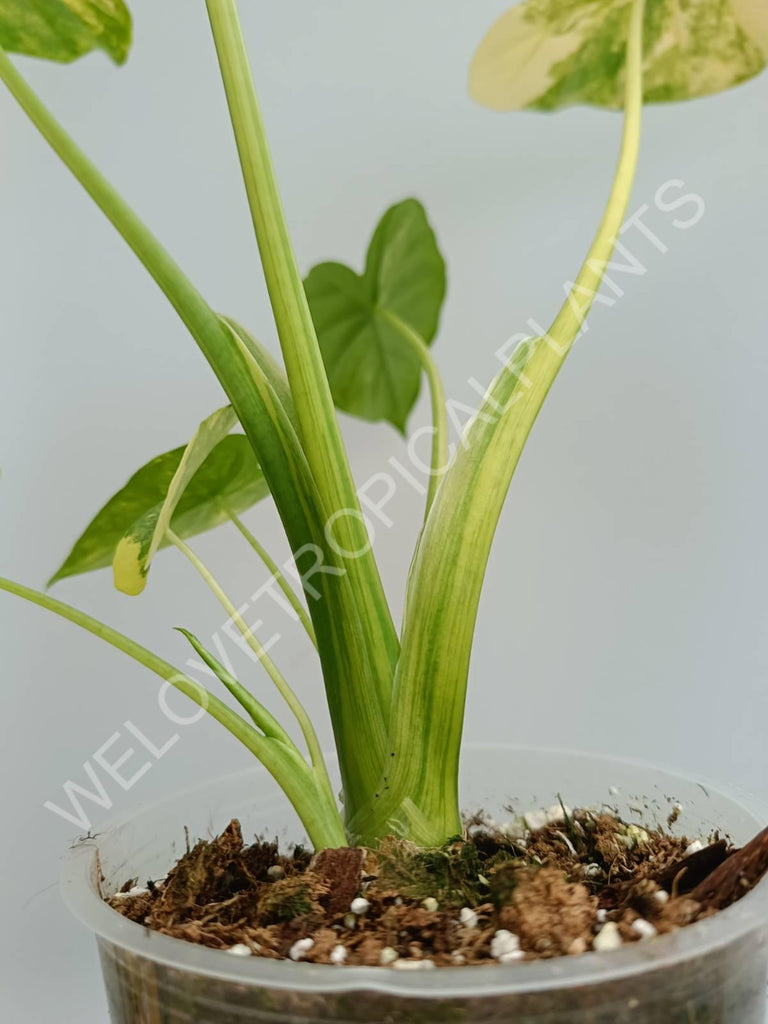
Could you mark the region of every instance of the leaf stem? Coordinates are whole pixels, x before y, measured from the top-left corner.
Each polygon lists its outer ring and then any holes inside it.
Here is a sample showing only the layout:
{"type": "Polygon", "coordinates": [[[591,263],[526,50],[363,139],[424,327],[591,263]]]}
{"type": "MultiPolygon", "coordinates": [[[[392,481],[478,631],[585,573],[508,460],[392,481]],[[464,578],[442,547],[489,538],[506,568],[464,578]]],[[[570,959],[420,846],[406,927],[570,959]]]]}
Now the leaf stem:
{"type": "Polygon", "coordinates": [[[292,739],[270,712],[206,649],[195,635],[181,627],[176,627],[177,631],[186,638],[195,651],[247,713],[257,728],[267,736],[275,739],[294,749],[297,755],[301,756],[292,739]]]}
{"type": "Polygon", "coordinates": [[[324,758],[316,733],[305,709],[289,684],[271,658],[267,650],[257,639],[251,627],[247,625],[241,614],[206,565],[185,542],[170,529],[165,533],[168,539],[189,561],[197,571],[229,616],[258,660],[262,664],[272,681],[299,723],[308,748],[313,766],[327,776],[324,758]]]}
{"type": "Polygon", "coordinates": [[[429,513],[441,480],[448,467],[448,436],[446,402],[445,392],[437,365],[427,344],[415,329],[397,315],[384,308],[377,308],[378,314],[393,327],[418,356],[427,377],[430,393],[433,423],[433,432],[430,479],[426,501],[425,520],[429,513]]]}
{"type": "Polygon", "coordinates": [[[458,773],[472,642],[484,576],[493,538],[515,469],[534,423],[595,296],[626,213],[638,157],[642,100],[642,41],[644,0],[633,0],[627,48],[625,122],[619,159],[605,212],[573,291],[547,335],[521,345],[490,386],[484,403],[468,425],[449,471],[445,474],[433,508],[423,530],[409,576],[402,639],[402,652],[396,675],[393,702],[392,745],[397,755],[384,797],[346,824],[351,835],[368,843],[391,830],[394,822],[406,821],[409,838],[424,845],[441,845],[459,826],[458,773]]]}
{"type": "Polygon", "coordinates": [[[0,47],[0,78],[44,138],[111,222],[153,277],[196,339],[218,321],[216,316],[173,259],[130,207],[60,125],[27,83],[4,51],[0,47]]]}
{"type": "MultiPolygon", "coordinates": [[[[384,714],[380,701],[374,699],[370,682],[376,670],[389,671],[389,666],[374,657],[366,642],[367,634],[361,623],[368,607],[360,604],[351,583],[349,571],[343,567],[332,545],[325,547],[328,521],[290,417],[246,341],[232,324],[223,322],[251,374],[254,391],[263,399],[265,420],[274,427],[270,441],[283,456],[280,472],[268,482],[277,503],[279,494],[301,514],[315,538],[312,543],[292,547],[305,592],[311,601],[311,613],[318,639],[318,648],[345,793],[345,814],[351,814],[350,809],[365,803],[380,781],[389,746],[384,714]],[[316,574],[314,586],[308,585],[319,560],[322,570],[316,574]]],[[[262,467],[267,460],[260,454],[262,467]]]]}
{"type": "Polygon", "coordinates": [[[362,638],[374,666],[366,683],[374,687],[384,716],[389,714],[393,673],[399,652],[399,642],[373,554],[343,442],[318,341],[288,231],[240,24],[235,0],[206,0],[207,7],[260,255],[300,429],[301,442],[327,514],[333,517],[333,531],[343,556],[361,613],[362,638]]]}
{"type": "Polygon", "coordinates": [[[311,607],[345,791],[345,813],[364,802],[380,777],[387,747],[386,724],[389,720],[393,668],[400,646],[372,556],[344,562],[326,536],[330,511],[326,508],[293,425],[291,406],[275,372],[251,340],[244,342],[233,325],[217,316],[162,245],[52,115],[0,47],[0,78],[39,132],[131,248],[170,301],[211,366],[233,406],[262,467],[295,556],[312,557],[323,569],[315,574],[316,589],[322,594],[311,607]]]}
{"type": "Polygon", "coordinates": [[[278,585],[302,624],[314,646],[317,648],[317,641],[315,631],[308,613],[301,601],[270,554],[236,514],[225,506],[227,514],[233,524],[262,561],[278,585]]]}
{"type": "MultiPolygon", "coordinates": [[[[53,116],[0,47],[0,78],[42,136],[142,263],[176,311],[210,364],[231,402],[261,463],[293,549],[318,540],[305,510],[301,509],[295,487],[284,486],[286,453],[264,429],[271,396],[255,391],[253,376],[255,365],[263,379],[279,381],[280,373],[254,340],[248,339],[252,367],[246,366],[244,354],[233,343],[236,335],[230,322],[217,316],[164,247],[53,116]]],[[[324,527],[324,513],[317,507],[314,518],[322,518],[319,528],[324,527]]],[[[279,409],[284,416],[288,414],[281,403],[279,409]]]]}
{"type": "Polygon", "coordinates": [[[588,314],[602,282],[622,226],[635,177],[639,153],[643,97],[643,26],[646,0],[633,0],[626,53],[626,76],[624,118],[620,155],[607,205],[598,230],[572,289],[548,332],[548,339],[568,348],[572,345],[588,314]]]}
{"type": "Polygon", "coordinates": [[[314,772],[296,752],[277,740],[264,736],[201,685],[152,652],[112,628],[81,611],[53,598],[0,576],[0,589],[34,604],[70,621],[121,651],[159,676],[203,709],[238,739],[257,757],[278,783],[296,810],[316,849],[332,848],[346,845],[346,836],[330,785],[325,785],[319,773],[314,772]]]}

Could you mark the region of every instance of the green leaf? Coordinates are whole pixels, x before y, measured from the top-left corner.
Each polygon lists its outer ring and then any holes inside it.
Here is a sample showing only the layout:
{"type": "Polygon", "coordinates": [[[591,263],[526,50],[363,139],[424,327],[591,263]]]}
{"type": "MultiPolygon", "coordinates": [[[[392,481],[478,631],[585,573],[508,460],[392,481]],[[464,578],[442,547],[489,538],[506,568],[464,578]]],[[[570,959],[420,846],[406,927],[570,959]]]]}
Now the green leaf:
{"type": "MultiPolygon", "coordinates": [[[[266,496],[268,489],[250,444],[243,435],[232,435],[218,444],[191,479],[171,518],[171,527],[179,537],[189,538],[213,528],[228,519],[228,509],[239,514],[266,496]]],[[[50,581],[49,585],[66,578],[109,566],[113,561],[118,544],[134,523],[149,511],[153,511],[156,520],[187,448],[181,447],[157,457],[139,470],[128,482],[99,512],[78,540],[66,560],[50,581]]]]}
{"type": "Polygon", "coordinates": [[[132,31],[131,15],[123,0],[0,0],[0,46],[8,51],[63,62],[69,62],[95,49],[102,49],[119,65],[126,60],[131,45],[132,31]]]}
{"type": "Polygon", "coordinates": [[[422,205],[412,198],[390,208],[377,226],[368,251],[365,270],[362,276],[342,264],[330,262],[313,267],[304,284],[335,404],[344,411],[370,421],[388,421],[404,433],[408,417],[419,395],[422,365],[417,353],[380,311],[387,310],[408,323],[428,345],[435,336],[446,288],[445,265],[422,205]]]}
{"type": "Polygon", "coordinates": [[[145,586],[152,559],[165,538],[175,510],[193,476],[213,450],[227,435],[237,421],[234,411],[229,405],[213,414],[201,423],[185,450],[178,467],[160,506],[146,510],[138,520],[132,524],[118,544],[113,561],[114,579],[117,589],[132,596],[141,593],[145,586]]]}
{"type": "MultiPolygon", "coordinates": [[[[550,110],[578,103],[614,108],[622,107],[625,68],[624,49],[632,0],[527,0],[505,13],[493,26],[475,54],[470,73],[470,91],[475,100],[495,110],[541,109],[550,110]]],[[[762,72],[768,59],[768,4],[761,0],[647,0],[644,27],[644,102],[664,102],[695,98],[728,89],[762,72]]]]}

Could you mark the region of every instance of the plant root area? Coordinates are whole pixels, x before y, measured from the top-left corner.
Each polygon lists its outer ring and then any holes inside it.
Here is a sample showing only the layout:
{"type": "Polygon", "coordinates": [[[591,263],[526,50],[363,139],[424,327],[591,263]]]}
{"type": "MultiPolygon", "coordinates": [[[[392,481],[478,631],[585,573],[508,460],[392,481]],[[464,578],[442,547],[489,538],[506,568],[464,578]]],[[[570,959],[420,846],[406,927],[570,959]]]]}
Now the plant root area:
{"type": "Polygon", "coordinates": [[[130,881],[106,902],[122,915],[157,932],[238,955],[339,965],[362,965],[404,969],[520,962],[614,949],[628,943],[644,942],[712,915],[745,895],[768,870],[768,828],[741,850],[715,834],[705,843],[626,823],[608,812],[551,810],[546,824],[536,828],[500,828],[479,818],[469,821],[464,835],[437,849],[421,849],[392,837],[375,849],[347,848],[311,855],[301,847],[281,853],[276,842],[245,843],[236,820],[217,839],[196,842],[162,881],[130,881]]]}

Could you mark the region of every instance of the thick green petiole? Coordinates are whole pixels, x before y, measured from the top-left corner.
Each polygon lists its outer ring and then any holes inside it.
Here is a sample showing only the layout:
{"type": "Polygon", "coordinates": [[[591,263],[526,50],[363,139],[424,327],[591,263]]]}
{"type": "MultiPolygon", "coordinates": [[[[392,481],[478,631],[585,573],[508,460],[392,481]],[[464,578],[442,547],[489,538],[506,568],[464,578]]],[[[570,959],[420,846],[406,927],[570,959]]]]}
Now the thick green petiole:
{"type": "Polygon", "coordinates": [[[445,475],[419,542],[409,578],[401,656],[395,679],[393,728],[393,765],[388,789],[370,810],[347,823],[351,835],[367,840],[397,829],[423,845],[440,844],[459,830],[458,769],[471,647],[484,574],[496,526],[520,455],[540,409],[582,325],[598,289],[626,213],[638,158],[643,89],[642,84],[644,0],[633,0],[627,46],[625,116],[620,156],[605,214],[573,290],[547,336],[523,344],[490,387],[480,410],[469,424],[450,469],[445,475]]]}
{"type": "MultiPolygon", "coordinates": [[[[317,542],[292,551],[307,594],[318,639],[318,647],[344,787],[346,814],[353,814],[359,806],[366,806],[379,781],[389,746],[387,723],[371,682],[375,674],[361,621],[362,611],[359,607],[347,572],[339,563],[332,546],[329,551],[317,542]]],[[[289,497],[293,493],[299,511],[306,514],[317,535],[324,541],[325,517],[318,521],[322,508],[289,414],[251,352],[249,340],[242,337],[231,322],[227,326],[252,373],[253,386],[263,399],[267,413],[273,420],[276,440],[284,456],[285,472],[278,482],[289,497]]]]}
{"type": "MultiPolygon", "coordinates": [[[[38,130],[141,261],[175,309],[211,365],[229,398],[259,459],[276,502],[293,550],[317,543],[322,536],[324,515],[319,508],[308,508],[312,495],[298,494],[294,473],[286,465],[303,458],[303,454],[287,451],[274,423],[278,416],[288,417],[269,379],[280,377],[275,368],[268,366],[262,371],[263,354],[252,340],[248,338],[248,353],[243,351],[229,322],[217,316],[157,239],[59,124],[0,48],[0,78],[38,130]],[[262,388],[253,386],[257,371],[262,388]]],[[[307,491],[312,485],[307,471],[302,478],[302,487],[307,491]]]]}
{"type": "Polygon", "coordinates": [[[0,48],[0,76],[25,113],[148,270],[180,316],[221,383],[256,454],[278,510],[307,593],[312,595],[311,612],[319,649],[345,791],[345,808],[348,815],[366,803],[379,778],[388,748],[387,728],[393,669],[393,644],[380,638],[392,629],[388,608],[376,597],[381,584],[370,589],[365,581],[350,572],[354,559],[344,569],[327,535],[329,518],[296,431],[298,417],[283,375],[254,339],[212,310],[160,243],[54,118],[0,48]]]}
{"type": "Polygon", "coordinates": [[[376,565],[341,436],[320,349],[287,228],[234,0],[206,0],[209,16],[242,169],[248,200],[298,421],[301,442],[326,511],[333,519],[331,528],[360,611],[361,641],[365,646],[372,666],[371,678],[358,683],[373,688],[385,718],[389,716],[393,671],[399,652],[399,643],[376,565]]]}

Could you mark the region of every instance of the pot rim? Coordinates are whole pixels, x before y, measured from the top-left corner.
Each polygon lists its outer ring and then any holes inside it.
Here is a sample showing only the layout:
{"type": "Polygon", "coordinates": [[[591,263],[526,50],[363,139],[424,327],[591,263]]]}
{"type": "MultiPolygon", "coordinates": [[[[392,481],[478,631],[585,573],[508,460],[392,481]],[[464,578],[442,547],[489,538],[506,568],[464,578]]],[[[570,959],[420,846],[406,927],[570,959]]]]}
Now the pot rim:
{"type": "MultiPolygon", "coordinates": [[[[70,911],[100,938],[129,952],[176,969],[253,987],[320,993],[378,992],[409,997],[442,998],[530,993],[617,981],[656,969],[669,968],[698,956],[712,953],[763,928],[768,915],[768,876],[740,901],[711,917],[647,942],[638,942],[610,952],[589,952],[576,956],[503,965],[444,967],[432,972],[397,972],[384,967],[338,966],[239,957],[157,933],[120,915],[104,902],[99,891],[98,838],[147,812],[208,788],[267,775],[265,768],[256,767],[222,776],[183,790],[167,800],[147,803],[105,822],[97,837],[78,842],[66,853],[61,874],[61,894],[70,911]]],[[[661,768],[643,760],[546,747],[492,743],[467,744],[462,752],[509,752],[566,757],[669,774],[671,778],[703,787],[706,793],[722,797],[753,818],[757,826],[768,820],[766,804],[751,795],[673,769],[661,768]]]]}

